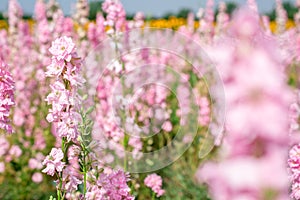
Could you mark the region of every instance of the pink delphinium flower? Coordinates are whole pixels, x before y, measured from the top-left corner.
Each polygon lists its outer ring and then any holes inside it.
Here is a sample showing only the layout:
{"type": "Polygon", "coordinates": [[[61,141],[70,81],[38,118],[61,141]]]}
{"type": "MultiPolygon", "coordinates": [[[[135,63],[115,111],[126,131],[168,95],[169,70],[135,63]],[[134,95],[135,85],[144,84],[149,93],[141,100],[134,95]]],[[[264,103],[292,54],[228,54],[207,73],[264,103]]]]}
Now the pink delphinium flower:
{"type": "Polygon", "coordinates": [[[0,157],[4,156],[7,152],[9,148],[10,144],[9,146],[9,143],[4,135],[0,135],[0,147],[1,145],[0,152],[0,157]]]}
{"type": "Polygon", "coordinates": [[[162,188],[162,179],[159,175],[155,174],[151,174],[149,175],[145,178],[144,183],[147,187],[151,188],[151,189],[158,197],[162,196],[165,192],[162,188]]]}
{"type": "Polygon", "coordinates": [[[114,31],[120,31],[125,24],[126,20],[126,13],[123,7],[123,6],[119,0],[105,0],[103,4],[102,3],[102,8],[105,13],[107,13],[105,24],[106,25],[112,28],[113,28],[114,31]]]}
{"type": "MultiPolygon", "coordinates": [[[[80,52],[82,49],[86,50],[85,46],[84,48],[85,42],[85,38],[87,33],[84,28],[84,27],[89,21],[88,17],[89,15],[89,4],[88,0],[80,0],[76,2],[76,11],[73,16],[74,22],[76,22],[78,26],[76,30],[77,31],[77,35],[81,41],[80,46],[81,44],[80,52]]],[[[85,55],[85,53],[81,52],[82,53],[85,55]]]]}
{"type": "Polygon", "coordinates": [[[292,198],[296,200],[299,200],[300,198],[300,182],[299,180],[295,182],[294,182],[291,189],[292,190],[290,196],[292,198]]]}
{"type": "Polygon", "coordinates": [[[99,179],[97,182],[98,186],[100,186],[104,188],[106,192],[106,195],[113,199],[133,199],[133,198],[130,194],[130,189],[127,184],[127,183],[129,180],[128,174],[120,170],[116,170],[118,171],[113,171],[113,172],[107,175],[108,174],[101,174],[99,179]]]}
{"type": "Polygon", "coordinates": [[[255,12],[258,13],[258,9],[257,5],[256,0],[247,0],[248,7],[255,12]]]}
{"type": "Polygon", "coordinates": [[[134,20],[130,21],[129,21],[127,25],[129,29],[138,28],[139,28],[143,27],[145,22],[144,21],[145,16],[144,15],[142,12],[137,12],[134,17],[134,20]]]}
{"type": "Polygon", "coordinates": [[[199,13],[199,15],[204,15],[203,19],[201,16],[200,21],[200,26],[199,28],[200,32],[204,34],[205,41],[209,43],[211,42],[212,37],[214,34],[214,29],[213,25],[214,19],[214,8],[213,10],[214,4],[214,0],[208,0],[206,3],[206,7],[205,12],[201,11],[204,14],[200,13],[202,14],[199,13]]]}
{"type": "Polygon", "coordinates": [[[210,103],[208,99],[206,98],[208,97],[199,97],[201,98],[197,99],[197,103],[200,108],[199,114],[198,121],[200,124],[200,125],[204,126],[208,126],[211,120],[211,115],[210,117],[211,112],[210,107],[210,103]]]}
{"type": "Polygon", "coordinates": [[[17,158],[21,156],[22,154],[22,150],[19,146],[15,145],[14,145],[10,148],[9,153],[12,157],[13,157],[17,158]]]}
{"type": "Polygon", "coordinates": [[[227,6],[226,8],[226,3],[222,2],[220,2],[219,6],[219,10],[216,21],[216,34],[222,34],[224,30],[227,26],[229,21],[229,16],[226,12],[227,6]]]}
{"type": "Polygon", "coordinates": [[[286,23],[288,19],[286,10],[284,8],[282,4],[282,1],[280,0],[276,0],[276,21],[277,29],[277,33],[280,34],[284,33],[286,29],[286,23]]]}
{"type": "MultiPolygon", "coordinates": [[[[78,189],[78,185],[82,183],[82,175],[81,175],[76,171],[79,169],[72,167],[74,166],[70,165],[64,169],[64,171],[62,179],[62,188],[68,193],[66,194],[70,194],[72,193],[78,189]]],[[[59,187],[58,183],[57,186],[58,187],[59,187]]]]}
{"type": "Polygon", "coordinates": [[[298,122],[300,117],[300,91],[296,89],[293,102],[290,106],[289,119],[290,117],[290,134],[297,133],[298,133],[300,127],[298,122]]]}
{"type": "Polygon", "coordinates": [[[17,27],[19,22],[23,15],[23,13],[22,9],[17,0],[9,0],[8,7],[8,13],[9,33],[13,35],[17,34],[18,31],[17,27]]]}
{"type": "Polygon", "coordinates": [[[284,158],[288,149],[289,139],[288,135],[289,129],[289,124],[288,113],[292,95],[291,91],[287,84],[282,68],[282,60],[279,53],[279,48],[275,40],[265,36],[259,25],[259,19],[256,13],[251,10],[243,9],[237,13],[231,22],[229,33],[231,37],[226,37],[222,39],[214,45],[213,51],[208,50],[209,54],[215,60],[224,84],[226,109],[225,138],[224,136],[220,152],[219,162],[210,162],[202,168],[199,169],[197,176],[200,181],[208,183],[210,192],[213,198],[217,200],[226,199],[266,199],[268,195],[273,194],[272,199],[287,199],[288,193],[288,177],[284,158]],[[268,167],[268,163],[272,163],[272,168],[268,167]]]}
{"type": "Polygon", "coordinates": [[[63,37],[56,39],[52,44],[51,48],[49,49],[50,53],[54,56],[57,61],[64,61],[70,62],[73,55],[71,54],[74,54],[75,46],[71,38],[64,36],[63,37]]]}
{"type": "Polygon", "coordinates": [[[0,31],[0,60],[5,61],[6,61],[7,57],[8,54],[9,56],[10,50],[10,46],[9,48],[7,37],[8,39],[8,34],[7,30],[3,29],[1,30],[0,31]]]}
{"type": "Polygon", "coordinates": [[[164,122],[164,124],[162,125],[162,129],[167,132],[171,132],[173,128],[172,123],[169,121],[168,121],[164,122]]]}
{"type": "Polygon", "coordinates": [[[40,160],[39,160],[35,158],[30,158],[28,162],[28,165],[30,169],[42,169],[43,167],[43,166],[40,160]]]}
{"type": "Polygon", "coordinates": [[[105,29],[104,22],[105,20],[102,14],[100,13],[98,13],[96,19],[96,24],[92,23],[89,23],[88,29],[87,36],[93,47],[96,48],[105,37],[105,29]]]}
{"type": "Polygon", "coordinates": [[[134,20],[135,22],[134,27],[139,28],[143,27],[143,26],[145,22],[144,23],[145,15],[141,12],[137,12],[135,16],[134,15],[134,20]]]}
{"type": "Polygon", "coordinates": [[[12,128],[9,122],[10,111],[12,107],[15,103],[14,98],[14,82],[12,76],[7,70],[8,66],[6,66],[0,59],[0,129],[2,129],[8,132],[8,133],[12,133],[12,128]]]}
{"type": "Polygon", "coordinates": [[[80,121],[80,116],[77,112],[80,102],[77,92],[77,87],[81,85],[84,81],[80,74],[81,63],[81,59],[77,55],[75,45],[72,41],[72,39],[67,37],[61,37],[54,41],[49,51],[53,54],[52,62],[47,68],[46,75],[50,77],[56,77],[56,81],[51,85],[52,92],[47,96],[46,101],[53,106],[49,111],[47,118],[48,122],[53,122],[57,123],[57,128],[58,136],[62,138],[66,137],[68,141],[72,140],[76,141],[78,134],[77,126],[80,121]]]}
{"type": "MultiPolygon", "coordinates": [[[[89,8],[89,2],[86,0],[79,0],[78,2],[77,0],[76,7],[76,12],[75,12],[73,17],[76,22],[80,25],[84,25],[88,22],[89,8]]],[[[79,33],[78,33],[79,35],[81,34],[79,33]]]]}
{"type": "Polygon", "coordinates": [[[199,181],[208,183],[211,197],[216,200],[231,199],[229,200],[250,199],[268,199],[268,195],[275,194],[272,198],[277,200],[288,199],[288,175],[285,169],[285,164],[284,157],[286,152],[279,149],[268,153],[268,155],[260,158],[256,158],[252,156],[243,156],[225,159],[217,163],[210,162],[200,168],[197,174],[199,181]],[[270,163],[272,163],[272,167],[270,170],[270,163]]]}
{"type": "Polygon", "coordinates": [[[37,172],[35,172],[32,176],[32,181],[36,183],[38,183],[42,182],[43,179],[43,175],[41,173],[37,172]]]}
{"type": "MultiPolygon", "coordinates": [[[[126,173],[120,170],[115,170],[117,171],[111,171],[110,173],[106,172],[104,172],[99,176],[98,180],[93,180],[96,181],[96,185],[92,184],[90,184],[86,197],[88,200],[101,199],[105,199],[126,200],[133,200],[134,198],[130,193],[130,189],[127,184],[128,180],[129,182],[129,177],[128,173],[126,173]]],[[[90,178],[94,179],[97,178],[93,175],[92,174],[90,178]]]]}
{"type": "Polygon", "coordinates": [[[300,144],[297,144],[292,147],[289,153],[288,166],[291,173],[291,180],[292,186],[291,188],[292,190],[290,194],[290,197],[294,199],[300,199],[300,144]]]}
{"type": "Polygon", "coordinates": [[[61,161],[64,157],[64,155],[61,149],[53,148],[52,149],[50,153],[45,159],[42,164],[46,166],[46,167],[42,172],[52,176],[56,173],[54,172],[61,172],[63,169],[65,165],[65,163],[61,161]]]}
{"type": "Polygon", "coordinates": [[[300,176],[300,144],[296,145],[295,144],[291,150],[290,149],[288,163],[289,167],[293,174],[294,175],[297,177],[299,174],[300,176]]]}
{"type": "MultiPolygon", "coordinates": [[[[81,148],[76,148],[72,146],[67,150],[66,145],[73,143],[76,145],[80,144],[78,127],[81,122],[81,116],[78,111],[81,106],[81,98],[78,93],[78,87],[83,85],[84,80],[80,73],[81,69],[82,60],[78,57],[75,46],[71,38],[64,36],[63,37],[56,39],[49,50],[52,55],[52,63],[47,68],[46,76],[50,77],[54,77],[55,81],[50,85],[51,89],[51,93],[45,98],[49,105],[52,105],[46,118],[49,122],[53,124],[53,134],[57,137],[56,141],[59,147],[61,141],[62,149],[56,149],[52,150],[49,156],[47,156],[43,163],[46,167],[43,172],[53,176],[55,172],[58,172],[57,189],[59,195],[62,196],[66,195],[71,198],[75,193],[78,185],[82,183],[82,177],[79,173],[80,169],[79,162],[84,162],[79,160],[79,156],[82,152],[81,148]],[[68,162],[67,166],[65,162],[68,158],[68,162]]],[[[83,165],[86,167],[87,163],[83,165]]]]}
{"type": "Polygon", "coordinates": [[[37,0],[35,6],[34,13],[35,11],[35,18],[37,21],[41,21],[47,18],[46,13],[46,3],[45,5],[44,0],[37,0]]]}

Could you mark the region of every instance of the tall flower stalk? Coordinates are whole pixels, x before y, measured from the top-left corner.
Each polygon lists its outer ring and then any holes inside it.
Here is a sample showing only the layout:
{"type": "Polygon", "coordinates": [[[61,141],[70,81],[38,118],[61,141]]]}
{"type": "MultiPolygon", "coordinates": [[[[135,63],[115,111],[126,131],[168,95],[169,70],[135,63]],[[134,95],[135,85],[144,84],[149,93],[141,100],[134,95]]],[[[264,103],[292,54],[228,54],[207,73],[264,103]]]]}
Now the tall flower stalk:
{"type": "Polygon", "coordinates": [[[11,107],[15,105],[14,98],[14,82],[11,74],[7,70],[7,65],[6,65],[0,60],[0,131],[1,129],[9,133],[13,132],[12,126],[8,123],[11,121],[9,119],[11,107]]]}
{"type": "MultiPolygon", "coordinates": [[[[65,173],[69,173],[63,169],[66,169],[69,162],[67,155],[68,150],[71,144],[78,144],[79,136],[78,126],[81,120],[80,114],[78,113],[81,101],[77,91],[79,86],[83,85],[84,79],[80,76],[81,60],[77,55],[75,45],[71,38],[65,36],[55,40],[49,50],[52,55],[52,63],[47,68],[46,76],[55,78],[54,82],[50,85],[51,89],[51,93],[47,96],[46,100],[51,107],[47,116],[47,121],[53,124],[55,128],[54,134],[61,140],[61,148],[52,148],[50,155],[45,159],[43,163],[46,167],[43,172],[53,176],[55,173],[58,179],[57,194],[58,199],[64,199],[66,192],[64,187],[63,189],[63,182],[71,181],[71,175],[67,181],[66,178],[65,173]]],[[[77,178],[74,184],[77,190],[77,185],[82,182],[77,178]]],[[[83,176],[87,176],[85,172],[83,176]]],[[[72,166],[69,170],[73,169],[72,166]]]]}

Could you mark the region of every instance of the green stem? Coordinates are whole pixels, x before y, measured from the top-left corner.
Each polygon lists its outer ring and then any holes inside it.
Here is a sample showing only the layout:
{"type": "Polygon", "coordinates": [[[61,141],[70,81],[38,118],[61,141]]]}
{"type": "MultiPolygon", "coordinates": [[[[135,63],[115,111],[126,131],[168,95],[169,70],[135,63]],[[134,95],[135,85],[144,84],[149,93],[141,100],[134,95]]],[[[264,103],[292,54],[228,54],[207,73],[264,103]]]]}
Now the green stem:
{"type": "Polygon", "coordinates": [[[124,158],[124,164],[123,162],[124,167],[124,171],[127,171],[127,159],[126,150],[127,144],[125,143],[127,143],[126,139],[126,135],[124,135],[123,144],[125,153],[124,158]]]}
{"type": "Polygon", "coordinates": [[[87,175],[86,160],[86,152],[84,148],[83,164],[84,181],[83,184],[83,193],[84,197],[85,197],[87,190],[87,175]]]}
{"type": "MultiPolygon", "coordinates": [[[[59,187],[57,188],[57,192],[58,200],[60,200],[64,199],[64,196],[62,192],[62,183],[63,171],[58,174],[59,182],[59,187]]],[[[66,145],[65,145],[66,143],[65,138],[62,138],[62,143],[61,147],[64,155],[64,159],[63,159],[65,162],[66,145]]]]}
{"type": "Polygon", "coordinates": [[[62,173],[58,173],[57,176],[59,180],[59,185],[57,189],[57,196],[58,200],[62,200],[62,198],[63,200],[61,191],[62,185],[62,180],[61,176],[62,178],[62,173]]]}
{"type": "Polygon", "coordinates": [[[57,188],[57,196],[58,200],[61,200],[60,193],[60,192],[57,188]]]}
{"type": "Polygon", "coordinates": [[[156,199],[155,196],[155,192],[152,191],[152,198],[150,199],[155,200],[156,199]]]}
{"type": "MultiPolygon", "coordinates": [[[[124,171],[127,171],[127,157],[126,153],[127,145],[128,142],[126,137],[126,133],[124,133],[123,144],[124,150],[125,152],[124,159],[123,163],[124,171]]],[[[118,57],[122,54],[121,53],[118,46],[118,41],[114,40],[116,39],[114,37],[113,39],[115,46],[115,52],[119,62],[122,64],[122,68],[124,71],[125,67],[124,61],[123,63],[120,57],[118,57]]],[[[124,87],[125,88],[124,78],[121,77],[122,91],[124,97],[125,95],[124,87]]],[[[125,112],[124,114],[122,110],[121,122],[122,120],[122,126],[124,126],[126,118],[125,112]]]]}
{"type": "Polygon", "coordinates": [[[84,191],[84,197],[87,191],[87,174],[88,173],[84,172],[84,187],[83,191],[84,189],[83,193],[84,191]]]}

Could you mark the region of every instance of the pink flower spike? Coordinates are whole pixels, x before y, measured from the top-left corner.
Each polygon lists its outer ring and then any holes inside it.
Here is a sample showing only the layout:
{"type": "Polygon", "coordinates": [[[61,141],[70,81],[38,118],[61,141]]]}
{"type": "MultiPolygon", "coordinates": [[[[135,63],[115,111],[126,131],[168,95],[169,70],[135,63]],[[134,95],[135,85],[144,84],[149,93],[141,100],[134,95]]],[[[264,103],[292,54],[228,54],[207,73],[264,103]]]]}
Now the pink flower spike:
{"type": "Polygon", "coordinates": [[[161,187],[162,187],[162,178],[158,175],[154,173],[149,175],[145,178],[144,183],[145,185],[153,190],[153,192],[155,192],[157,196],[158,197],[162,196],[165,192],[161,187]]]}
{"type": "Polygon", "coordinates": [[[13,131],[11,126],[9,123],[9,117],[11,108],[15,105],[14,96],[14,82],[12,76],[7,70],[8,67],[0,60],[0,129],[2,129],[8,132],[8,133],[12,133],[13,131]]]}

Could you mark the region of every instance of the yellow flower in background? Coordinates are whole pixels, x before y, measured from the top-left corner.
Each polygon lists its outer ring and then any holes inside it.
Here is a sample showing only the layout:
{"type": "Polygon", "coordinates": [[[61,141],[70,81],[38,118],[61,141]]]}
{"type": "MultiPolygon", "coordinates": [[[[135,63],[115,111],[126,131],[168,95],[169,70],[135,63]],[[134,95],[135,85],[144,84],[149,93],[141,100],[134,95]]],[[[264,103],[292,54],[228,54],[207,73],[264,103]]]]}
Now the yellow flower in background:
{"type": "MultiPolygon", "coordinates": [[[[178,28],[187,24],[187,20],[184,18],[178,18],[173,16],[168,19],[153,19],[146,21],[146,26],[148,26],[156,28],[163,28],[178,29],[178,28]]],[[[8,29],[8,25],[6,21],[4,20],[0,20],[0,29],[8,29]]],[[[288,29],[295,27],[295,22],[292,20],[288,20],[286,26],[287,30],[288,29]]],[[[270,24],[270,28],[273,33],[277,32],[276,31],[276,23],[275,21],[271,21],[270,24]]],[[[31,28],[34,26],[35,22],[34,20],[28,20],[28,22],[31,28]]],[[[195,21],[194,25],[195,29],[199,28],[199,21],[195,21]]],[[[77,30],[78,28],[78,24],[75,23],[74,25],[74,29],[77,30]]],[[[88,22],[84,27],[85,30],[87,30],[88,26],[88,22]]],[[[90,21],[89,23],[94,23],[94,21],[90,21]]]]}
{"type": "Polygon", "coordinates": [[[0,21],[0,29],[7,29],[8,27],[7,23],[5,22],[7,21],[1,20],[0,21]]]}

